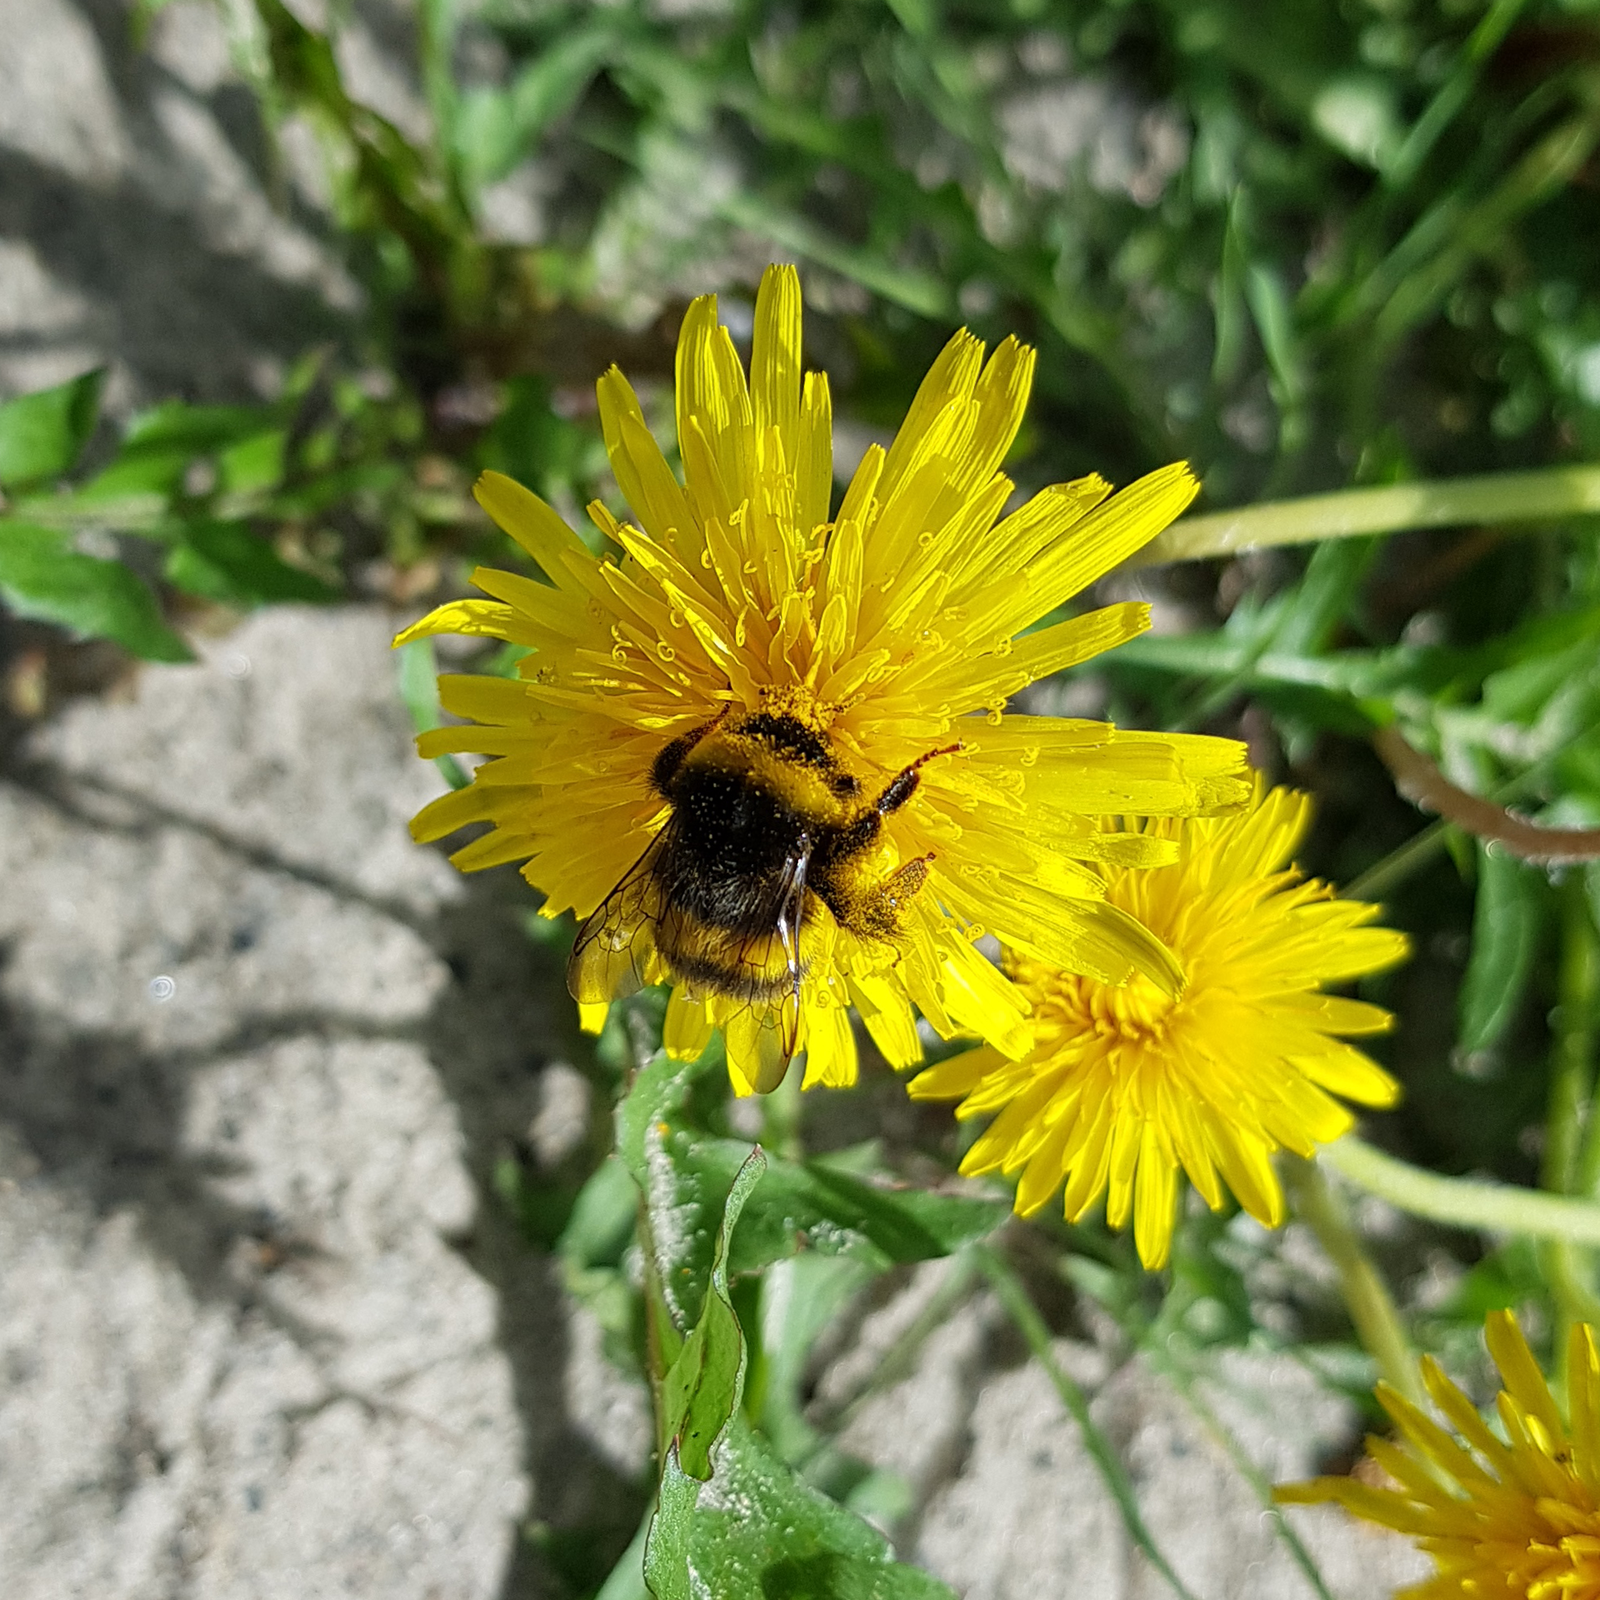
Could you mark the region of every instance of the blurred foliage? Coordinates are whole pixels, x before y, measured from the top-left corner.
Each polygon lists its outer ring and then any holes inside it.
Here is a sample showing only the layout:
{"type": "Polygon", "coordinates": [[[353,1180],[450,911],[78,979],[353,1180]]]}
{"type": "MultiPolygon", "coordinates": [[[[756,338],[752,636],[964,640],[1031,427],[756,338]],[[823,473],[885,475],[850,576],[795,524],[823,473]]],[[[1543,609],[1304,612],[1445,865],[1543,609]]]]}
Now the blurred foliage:
{"type": "MultiPolygon", "coordinates": [[[[1197,464],[1212,508],[1322,491],[1595,460],[1600,435],[1600,0],[787,0],[694,4],[417,0],[416,75],[429,132],[411,136],[351,89],[339,36],[360,8],[223,0],[236,69],[257,94],[272,191],[337,245],[365,300],[342,348],[308,353],[270,404],[149,407],[114,428],[99,420],[99,374],[0,406],[0,593],[13,612],[174,661],[203,611],[376,592],[403,602],[461,589],[475,561],[517,562],[468,494],[483,467],[513,473],[571,516],[609,482],[588,386],[615,359],[670,435],[671,336],[687,296],[714,287],[737,334],[768,258],[802,263],[812,364],[829,369],[845,448],[892,427],[953,324],[1040,347],[1035,403],[1008,470],[1026,487],[1099,469],[1117,482],[1180,455],[1197,464]],[[308,128],[325,163],[320,189],[289,157],[308,128]]],[[[571,1529],[538,1534],[559,1592],[623,1595],[688,1593],[690,1566],[723,1594],[936,1594],[849,1511],[895,1530],[911,1491],[833,1442],[854,1407],[907,1372],[923,1339],[967,1297],[992,1292],[1080,1425],[1133,1543],[1182,1592],[1142,1522],[1131,1481],[1050,1348],[1087,1327],[1164,1375],[1266,1500],[1266,1484],[1217,1417],[1224,1356],[1248,1348],[1291,1356],[1364,1405],[1373,1372],[1331,1278],[1241,1216],[1189,1215],[1165,1276],[1141,1273],[1127,1241],[1094,1224],[1004,1224],[1005,1196],[948,1187],[967,1130],[884,1111],[897,1092],[882,1070],[853,1093],[766,1103],[763,1170],[730,1115],[716,1053],[687,1068],[656,1058],[661,996],[616,1007],[587,1067],[618,1108],[618,1153],[549,1175],[511,1151],[495,1175],[500,1198],[600,1323],[609,1355],[654,1382],[663,1441],[659,1536],[597,1557],[571,1529]],[[947,1257],[941,1286],[868,1376],[823,1404],[811,1390],[831,1330],[909,1263],[947,1257]],[[717,1512],[727,1494],[787,1507],[782,1530],[717,1512]]],[[[1600,826],[1600,528],[1577,517],[1337,540],[1109,579],[1101,597],[1153,597],[1162,626],[1085,674],[1030,689],[1028,709],[1243,735],[1268,774],[1314,790],[1321,810],[1305,864],[1375,899],[1415,938],[1414,962],[1369,987],[1401,1020],[1385,1054],[1407,1095],[1370,1133],[1419,1164],[1595,1197],[1600,1172],[1593,1047],[1600,1010],[1600,867],[1530,865],[1399,798],[1369,736],[1395,728],[1455,786],[1554,827],[1600,826]]],[[[1548,1332],[1597,1303],[1592,1264],[1568,1252],[1400,1222],[1364,1244],[1395,1286],[1413,1341],[1470,1368],[1484,1311],[1517,1304],[1548,1332]]],[[[419,729],[440,721],[431,644],[401,653],[400,690],[419,729]]],[[[1293,1558],[1324,1595],[1311,1558],[1272,1511],[1293,1558]]]]}

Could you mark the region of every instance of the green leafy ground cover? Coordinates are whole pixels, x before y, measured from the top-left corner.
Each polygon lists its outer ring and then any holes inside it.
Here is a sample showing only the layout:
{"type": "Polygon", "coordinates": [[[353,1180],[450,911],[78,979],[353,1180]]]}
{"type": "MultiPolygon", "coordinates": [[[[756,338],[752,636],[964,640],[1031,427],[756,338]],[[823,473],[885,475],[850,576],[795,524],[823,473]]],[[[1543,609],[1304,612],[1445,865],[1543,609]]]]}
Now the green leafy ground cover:
{"type": "MultiPolygon", "coordinates": [[[[238,72],[255,89],[267,161],[291,121],[317,133],[330,174],[320,228],[338,242],[368,301],[342,347],[309,352],[270,405],[157,405],[116,424],[100,418],[98,375],[0,406],[0,592],[10,610],[159,662],[186,657],[185,628],[265,603],[337,603],[380,561],[396,593],[450,593],[478,558],[515,559],[467,495],[479,469],[506,470],[572,513],[594,492],[616,503],[585,387],[613,358],[642,380],[653,423],[669,419],[670,338],[688,293],[718,287],[736,325],[767,258],[801,262],[813,363],[829,368],[840,413],[863,440],[890,428],[954,324],[1041,349],[1035,404],[1010,470],[1025,489],[1095,469],[1119,482],[1180,456],[1204,476],[1203,513],[1264,507],[1231,552],[1112,578],[1159,601],[1164,629],[1118,651],[1097,675],[1035,686],[1030,708],[1105,712],[1121,723],[1242,734],[1267,773],[1316,793],[1320,820],[1303,864],[1385,904],[1416,946],[1412,963],[1369,987],[1400,1023],[1378,1050],[1406,1088],[1399,1110],[1367,1120],[1367,1137],[1416,1166],[1593,1201],[1600,1183],[1593,1049],[1600,997],[1600,867],[1512,848],[1516,822],[1419,814],[1380,755],[1388,729],[1458,791],[1552,829],[1600,826],[1600,494],[1584,472],[1600,444],[1600,7],[1589,0],[1102,0],[737,2],[674,18],[647,4],[418,0],[415,47],[433,135],[418,143],[352,96],[337,65],[338,3],[324,32],[276,0],[224,6],[238,72]],[[546,221],[537,243],[508,244],[491,230],[497,188],[533,174],[546,221]],[[1435,485],[1363,518],[1275,508],[1298,496],[1435,485]]],[[[658,1380],[661,1518],[625,1552],[548,1546],[550,1573],[574,1595],[681,1594],[931,1595],[855,1513],[892,1521],[905,1488],[841,1454],[806,1388],[812,1350],[832,1320],[885,1272],[951,1255],[942,1295],[870,1382],[893,1382],[941,1314],[984,1287],[996,1294],[1080,1423],[1137,1545],[1180,1588],[1142,1524],[1132,1483],[1048,1349],[1091,1302],[1190,1399],[1225,1349],[1286,1349],[1354,1396],[1406,1344],[1470,1364],[1485,1309],[1517,1304],[1546,1339],[1598,1306],[1588,1250],[1546,1233],[1410,1223],[1374,1247],[1321,1178],[1294,1179],[1348,1299],[1282,1267],[1274,1239],[1232,1217],[1189,1216],[1166,1275],[1141,1273],[1126,1240],[1093,1225],[1007,1224],[1005,1194],[950,1189],[962,1134],[931,1113],[874,1138],[897,1088],[882,1071],[850,1094],[767,1105],[762,1160],[731,1127],[718,1061],[673,1067],[648,1047],[660,1018],[649,995],[615,1014],[588,1067],[618,1099],[619,1154],[555,1185],[508,1156],[500,1194],[603,1322],[612,1356],[658,1380]],[[1360,1297],[1363,1270],[1389,1284],[1399,1308],[1386,1325],[1360,1297]]],[[[427,644],[402,654],[400,687],[421,728],[440,720],[427,644]]]]}

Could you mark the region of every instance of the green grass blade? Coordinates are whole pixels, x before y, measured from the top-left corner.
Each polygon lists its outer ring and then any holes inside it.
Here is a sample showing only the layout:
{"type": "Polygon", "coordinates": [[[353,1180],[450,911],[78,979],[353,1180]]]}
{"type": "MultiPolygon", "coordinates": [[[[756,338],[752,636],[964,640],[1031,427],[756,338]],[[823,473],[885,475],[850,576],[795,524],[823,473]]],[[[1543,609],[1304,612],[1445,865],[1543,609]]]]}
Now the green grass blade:
{"type": "Polygon", "coordinates": [[[1237,554],[1246,550],[1416,529],[1503,523],[1532,523],[1600,512],[1600,466],[1581,465],[1370,488],[1354,489],[1185,518],[1160,535],[1124,565],[1132,567],[1237,554]]]}
{"type": "Polygon", "coordinates": [[[1061,1401],[1078,1426],[1085,1445],[1121,1516],[1127,1535],[1181,1600],[1195,1600],[1156,1543],[1143,1519],[1130,1475],[1107,1437],[1092,1419],[1086,1395],[1054,1358],[1049,1330],[1018,1275],[999,1255],[985,1246],[976,1250],[977,1264],[991,1282],[997,1296],[1056,1389],[1061,1401]]]}

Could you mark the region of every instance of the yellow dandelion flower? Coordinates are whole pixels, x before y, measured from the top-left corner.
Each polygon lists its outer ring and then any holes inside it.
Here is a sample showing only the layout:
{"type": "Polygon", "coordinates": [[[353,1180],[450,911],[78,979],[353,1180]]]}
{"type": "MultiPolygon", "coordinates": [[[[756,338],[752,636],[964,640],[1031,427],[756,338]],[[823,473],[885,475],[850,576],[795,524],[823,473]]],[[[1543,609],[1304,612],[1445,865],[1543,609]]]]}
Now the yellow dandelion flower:
{"type": "Polygon", "coordinates": [[[1401,1443],[1368,1436],[1367,1454],[1395,1486],[1377,1487],[1345,1477],[1326,1477],[1277,1489],[1281,1504],[1337,1502],[1356,1515],[1412,1537],[1436,1561],[1436,1575],[1397,1594],[1397,1600],[1600,1600],[1600,1356],[1592,1327],[1576,1324],[1568,1337],[1569,1426],[1564,1419],[1512,1313],[1497,1310],[1486,1319],[1486,1341],[1505,1385],[1495,1401],[1503,1438],[1486,1425],[1471,1402],[1430,1356],[1422,1361],[1423,1384],[1449,1426],[1443,1427],[1386,1384],[1378,1384],[1377,1397],[1397,1428],[1401,1443]]]}
{"type": "Polygon", "coordinates": [[[1174,842],[1183,852],[1177,864],[1142,872],[1106,868],[1107,898],[1171,947],[1188,979],[1180,994],[1165,993],[1141,973],[1118,989],[1008,949],[1006,967],[1033,1003],[1035,1043],[1019,1060],[985,1045],[942,1062],[911,1081],[915,1099],[962,1099],[958,1117],[999,1113],[962,1160],[963,1173],[1021,1172],[1014,1205],[1021,1215],[1034,1213],[1064,1184],[1064,1214],[1076,1222],[1105,1194],[1109,1225],[1123,1227],[1132,1209],[1138,1253],[1148,1269],[1166,1264],[1173,1230],[1179,1167],[1214,1209],[1221,1208],[1225,1182],[1248,1212],[1270,1227],[1282,1223],[1284,1199],[1269,1158],[1279,1146],[1305,1156],[1349,1130],[1353,1119],[1330,1092],[1369,1106],[1392,1104],[1398,1088],[1388,1075],[1339,1036],[1381,1033],[1391,1025],[1388,1013],[1370,1004],[1318,992],[1320,986],[1368,974],[1404,957],[1404,935],[1368,926],[1378,908],[1339,898],[1286,866],[1311,817],[1308,797],[1280,788],[1230,817],[1153,823],[1146,836],[1174,842]]]}
{"type": "Polygon", "coordinates": [[[801,290],[793,268],[772,267],[760,284],[748,378],[711,296],[690,306],[677,344],[676,425],[682,483],[649,432],[637,397],[616,368],[598,382],[600,416],[613,471],[637,524],[588,508],[616,552],[598,560],[549,506],[505,476],[485,474],[477,498],[538,565],[545,581],[481,568],[472,581],[491,598],[449,602],[400,636],[482,634],[531,648],[515,679],[444,676],[443,706],[476,723],[423,735],[421,753],[483,752],[471,786],[429,805],[412,826],[421,841],[479,822],[494,826],[452,857],[465,870],[521,859],[550,916],[571,908],[583,919],[569,980],[591,1026],[608,1001],[647,981],[672,983],[665,1042],[675,1054],[697,1052],[721,1026],[736,1089],[770,1089],[795,1051],[806,1051],[808,1084],[853,1082],[857,1063],[850,1007],[896,1065],[920,1059],[912,1003],[942,1033],[975,1032],[1012,1056],[1028,1047],[1027,1002],[972,945],[989,931],[1036,958],[1116,984],[1141,971],[1169,990],[1180,981],[1170,953],[1104,891],[1099,865],[1143,866],[1171,858],[1165,838],[1097,828],[1096,813],[1189,814],[1246,799],[1242,747],[1207,737],[1121,732],[1096,722],[1005,714],[1007,700],[1027,684],[1120,643],[1149,625],[1146,606],[1126,602],[1024,633],[1156,534],[1190,502],[1195,484],[1182,464],[1156,472],[1114,497],[1098,476],[1047,489],[1005,516],[1014,485],[998,470],[1021,424],[1034,352],[1008,338],[988,359],[979,340],[959,332],[930,369],[892,446],[870,447],[833,512],[831,414],[826,378],[801,372],[801,290]]]}

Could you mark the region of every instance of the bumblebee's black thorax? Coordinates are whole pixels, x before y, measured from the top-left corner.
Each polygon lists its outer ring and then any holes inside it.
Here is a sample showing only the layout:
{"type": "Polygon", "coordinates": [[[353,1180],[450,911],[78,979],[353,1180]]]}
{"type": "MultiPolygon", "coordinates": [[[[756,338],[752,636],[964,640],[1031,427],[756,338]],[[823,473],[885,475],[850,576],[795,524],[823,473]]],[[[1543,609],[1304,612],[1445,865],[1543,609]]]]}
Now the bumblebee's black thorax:
{"type": "MultiPolygon", "coordinates": [[[[671,827],[658,869],[668,901],[710,928],[751,935],[772,929],[779,907],[787,905],[798,887],[823,901],[840,924],[866,934],[881,933],[895,925],[894,900],[871,875],[871,853],[881,833],[883,815],[903,804],[916,787],[916,768],[900,773],[875,801],[864,800],[858,779],[845,767],[823,735],[791,715],[761,712],[717,719],[668,743],[652,766],[651,784],[673,807],[671,827]]],[[[911,893],[923,869],[909,866],[901,892],[911,893]]]]}
{"type": "Polygon", "coordinates": [[[681,775],[671,795],[677,809],[671,862],[662,864],[672,877],[670,892],[680,905],[711,926],[740,931],[758,931],[757,924],[769,917],[768,898],[761,890],[809,847],[804,822],[781,799],[754,786],[747,779],[715,770],[691,769],[681,775]]]}
{"type": "Polygon", "coordinates": [[[772,893],[796,861],[809,856],[825,819],[815,815],[817,794],[829,797],[836,791],[827,780],[839,771],[823,739],[796,719],[761,713],[705,726],[666,745],[653,763],[652,784],[674,807],[671,851],[661,865],[670,898],[705,924],[725,930],[754,932],[772,916],[772,893]],[[828,787],[818,791],[818,776],[828,787]]]}

